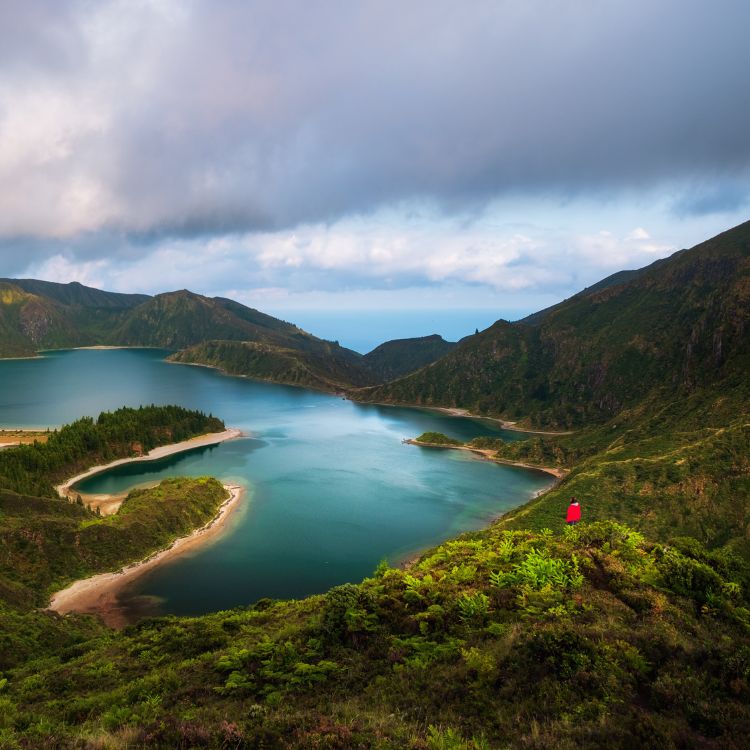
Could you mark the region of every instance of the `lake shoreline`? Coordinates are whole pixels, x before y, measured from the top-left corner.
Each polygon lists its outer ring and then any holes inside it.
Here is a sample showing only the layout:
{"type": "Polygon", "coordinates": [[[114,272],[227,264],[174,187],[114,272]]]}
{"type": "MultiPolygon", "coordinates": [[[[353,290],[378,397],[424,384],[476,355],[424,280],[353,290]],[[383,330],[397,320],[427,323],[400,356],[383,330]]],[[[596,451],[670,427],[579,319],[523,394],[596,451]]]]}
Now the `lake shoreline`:
{"type": "Polygon", "coordinates": [[[107,626],[117,629],[124,627],[132,621],[119,599],[120,594],[137,579],[160,564],[201,547],[208,541],[220,535],[225,529],[229,519],[240,503],[246,491],[242,485],[224,484],[229,496],[220,506],[216,515],[205,525],[185,536],[177,538],[169,547],[155,552],[142,560],[130,564],[115,572],[106,572],[78,580],[52,595],[47,609],[59,614],[82,613],[99,615],[107,626]]]}
{"type": "Polygon", "coordinates": [[[414,405],[414,408],[423,408],[440,412],[452,416],[457,417],[479,419],[492,421],[498,423],[505,430],[523,433],[553,436],[557,436],[574,434],[574,431],[561,431],[539,430],[528,428],[518,427],[516,422],[509,421],[498,418],[473,413],[466,409],[455,407],[436,407],[418,406],[414,405]]]}
{"type": "MultiPolygon", "coordinates": [[[[121,465],[132,463],[157,460],[198,448],[216,445],[229,440],[238,438],[242,436],[242,431],[236,428],[231,428],[219,433],[209,433],[191,438],[187,440],[155,448],[145,455],[120,459],[116,460],[104,465],[94,466],[56,486],[55,490],[61,498],[72,500],[71,495],[77,495],[74,486],[81,481],[121,465]]],[[[103,495],[96,495],[100,498],[112,497],[103,495]]]]}
{"type": "MultiPolygon", "coordinates": [[[[211,414],[223,410],[248,418],[260,408],[262,416],[261,435],[268,431],[268,443],[275,450],[248,459],[248,472],[245,471],[246,454],[267,445],[250,443],[222,451],[195,450],[192,455],[206,473],[252,486],[255,481],[272,483],[276,493],[276,478],[284,478],[285,485],[279,482],[279,497],[286,500],[292,491],[316,496],[326,494],[321,500],[324,512],[319,521],[337,529],[345,522],[354,524],[352,533],[358,544],[351,552],[353,556],[374,549],[373,564],[386,555],[395,561],[403,557],[403,553],[432,546],[466,528],[482,528],[506,508],[524,504],[540,488],[546,488],[551,478],[536,468],[504,477],[508,487],[497,488],[497,472],[483,470],[473,461],[456,461],[444,464],[451,457],[434,454],[433,457],[416,455],[426,451],[409,452],[402,449],[401,438],[419,433],[414,431],[418,425],[421,432],[424,422],[455,431],[466,440],[477,435],[498,435],[497,420],[468,422],[448,418],[464,415],[417,406],[402,409],[361,408],[372,404],[346,403],[337,388],[333,393],[295,383],[293,388],[285,384],[275,384],[273,380],[268,387],[240,388],[236,381],[223,384],[213,377],[208,378],[209,370],[223,377],[239,378],[262,385],[261,379],[242,377],[203,363],[191,363],[206,374],[179,372],[179,368],[164,368],[164,364],[177,364],[164,359],[167,353],[143,351],[136,357],[132,352],[113,352],[97,357],[95,352],[69,352],[59,357],[51,357],[44,371],[53,376],[60,372],[74,374],[82,362],[95,377],[85,381],[91,389],[91,404],[101,400],[95,386],[99,377],[103,382],[112,370],[116,376],[113,380],[120,392],[137,404],[164,398],[164,383],[174,384],[174,392],[204,400],[198,405],[211,414]],[[370,502],[354,510],[337,484],[330,493],[307,483],[303,474],[286,484],[286,475],[298,459],[311,460],[327,482],[341,479],[369,496],[373,492],[385,491],[388,511],[395,515],[383,523],[383,538],[374,539],[368,530],[362,533],[361,519],[371,516],[370,502]],[[469,512],[466,519],[455,518],[450,509],[430,500],[431,492],[421,492],[422,484],[431,488],[432,471],[441,471],[446,487],[435,487],[438,496],[458,491],[469,512]],[[350,452],[350,444],[362,446],[364,455],[377,448],[379,456],[365,462],[367,473],[356,471],[358,455],[350,452]],[[403,496],[410,503],[408,520],[414,526],[415,534],[404,532],[403,507],[392,499],[403,496]],[[314,437],[323,431],[326,444],[332,446],[324,452],[331,453],[334,445],[342,457],[320,459],[320,439],[314,437]],[[260,478],[249,471],[252,461],[261,461],[260,478]],[[399,534],[394,540],[387,536],[391,523],[399,534]],[[325,514],[341,505],[342,512],[329,518],[325,514]],[[287,467],[287,455],[296,459],[287,467]],[[302,388],[303,397],[291,392],[302,388]],[[225,472],[217,467],[231,465],[225,472]]],[[[154,569],[131,586],[122,586],[116,603],[132,619],[173,608],[172,593],[165,604],[155,607],[142,592],[150,592],[151,576],[156,582],[197,566],[203,571],[204,554],[154,569]]],[[[349,579],[349,559],[332,559],[317,548],[301,554],[288,536],[280,535],[278,547],[290,557],[283,557],[276,548],[264,549],[256,557],[285,564],[299,560],[302,566],[320,566],[321,576],[331,578],[331,586],[339,582],[330,571],[341,569],[341,581],[349,579]]],[[[213,573],[189,581],[186,593],[175,593],[175,605],[180,611],[196,611],[188,604],[192,596],[206,590],[206,608],[214,598],[214,588],[222,580],[225,588],[229,579],[212,579],[213,573]]],[[[289,588],[286,582],[269,578],[272,592],[266,591],[266,575],[247,583],[248,593],[239,600],[239,605],[265,595],[280,597],[294,595],[275,591],[289,588]]],[[[111,485],[113,494],[131,482],[151,479],[168,471],[170,458],[158,464],[135,464],[124,485],[121,481],[111,485]]],[[[214,564],[213,556],[225,544],[234,545],[234,531],[210,545],[205,560],[210,560],[219,576],[235,575],[222,559],[214,564]]],[[[237,605],[231,594],[215,597],[220,606],[237,605]]],[[[68,479],[75,500],[76,488],[87,488],[80,477],[68,479]]],[[[91,481],[91,492],[106,492],[108,482],[91,481]]],[[[301,568],[298,573],[304,587],[308,578],[312,580],[319,567],[313,568],[311,575],[301,568]]],[[[349,533],[342,537],[341,545],[349,551],[353,547],[349,533]]],[[[263,505],[269,519],[278,524],[276,511],[263,505]]],[[[50,411],[54,403],[47,410],[34,412],[48,417],[67,410],[50,411]]],[[[297,502],[292,510],[294,519],[304,516],[304,506],[297,512],[297,502]]],[[[374,510],[375,525],[380,530],[381,509],[374,510]]],[[[246,515],[242,508],[231,528],[246,524],[236,519],[246,515]]],[[[73,378],[72,392],[86,394],[73,378]]],[[[91,469],[87,473],[105,472],[110,466],[91,469]]],[[[116,505],[120,498],[98,498],[97,501],[112,500],[116,505]]],[[[166,589],[157,586],[158,591],[171,591],[171,580],[166,589]]],[[[366,576],[373,567],[368,565],[361,575],[366,576]]],[[[328,539],[328,531],[321,531],[319,537],[328,539]]],[[[256,532],[248,532],[248,539],[256,539],[256,532]]],[[[184,447],[188,449],[197,447],[194,442],[184,447]]]]}
{"type": "Polygon", "coordinates": [[[235,377],[265,383],[301,388],[318,393],[322,393],[363,405],[410,408],[437,412],[453,417],[479,419],[498,423],[503,430],[533,435],[560,436],[574,434],[574,431],[560,431],[542,430],[520,427],[514,422],[495,417],[473,413],[466,409],[455,407],[425,406],[420,404],[408,403],[371,402],[358,400],[350,387],[341,387],[337,389],[317,388],[308,384],[286,382],[282,380],[230,372],[221,366],[197,362],[187,362],[172,360],[167,357],[163,360],[169,364],[208,368],[228,377],[235,377]]]}
{"type": "Polygon", "coordinates": [[[437,443],[422,442],[415,439],[405,439],[406,444],[432,448],[459,450],[470,452],[479,456],[484,460],[490,461],[502,465],[516,467],[528,470],[533,470],[552,475],[559,483],[569,472],[567,470],[556,467],[546,467],[498,458],[493,455],[496,452],[491,449],[484,449],[474,448],[464,445],[445,445],[437,443]]]}
{"type": "MultiPolygon", "coordinates": [[[[403,443],[423,447],[459,450],[473,453],[481,459],[505,466],[513,466],[527,470],[533,470],[554,476],[554,481],[547,487],[537,491],[525,502],[515,508],[492,515],[482,528],[488,528],[502,518],[508,513],[517,510],[551,491],[557,487],[569,472],[555,467],[542,467],[501,459],[493,458],[491,449],[478,449],[463,445],[445,445],[421,442],[414,439],[405,439],[403,443]]],[[[426,547],[406,553],[398,558],[395,563],[395,567],[402,570],[406,570],[412,566],[431,549],[441,545],[439,544],[426,547]]]]}
{"type": "Polygon", "coordinates": [[[466,409],[457,407],[449,407],[431,406],[406,402],[381,402],[361,401],[354,397],[350,391],[345,393],[332,395],[342,395],[346,399],[358,404],[365,405],[406,408],[437,412],[452,417],[475,419],[493,422],[498,424],[504,430],[532,435],[561,436],[574,434],[574,431],[561,431],[539,430],[517,426],[517,422],[512,422],[496,417],[473,413],[466,409]]]}
{"type": "Polygon", "coordinates": [[[272,378],[264,378],[252,375],[230,372],[219,365],[215,365],[197,362],[185,362],[171,359],[167,357],[163,361],[167,364],[173,365],[206,368],[214,371],[225,377],[236,378],[262,383],[302,389],[315,393],[323,394],[336,397],[346,398],[346,393],[342,390],[332,390],[328,388],[317,388],[312,385],[303,383],[289,382],[272,378]]]}

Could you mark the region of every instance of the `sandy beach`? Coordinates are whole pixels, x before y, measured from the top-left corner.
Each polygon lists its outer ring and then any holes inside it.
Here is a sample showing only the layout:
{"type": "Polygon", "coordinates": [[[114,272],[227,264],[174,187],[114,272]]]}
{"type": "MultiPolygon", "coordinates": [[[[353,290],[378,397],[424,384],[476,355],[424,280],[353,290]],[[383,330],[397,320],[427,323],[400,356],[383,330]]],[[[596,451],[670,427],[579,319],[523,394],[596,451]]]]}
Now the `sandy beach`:
{"type": "Polygon", "coordinates": [[[239,485],[224,485],[230,496],[221,506],[216,516],[207,524],[189,535],[175,540],[170,547],[155,553],[145,559],[127,566],[118,572],[103,573],[77,581],[52,596],[48,609],[61,614],[73,612],[98,614],[108,626],[116,628],[124,627],[130,622],[119,598],[120,593],[142,575],[165,561],[194,550],[220,534],[225,528],[232,513],[239,505],[245,489],[239,485]]]}
{"type": "Polygon", "coordinates": [[[75,484],[87,478],[117,466],[127,463],[155,460],[197,448],[218,444],[225,441],[239,437],[243,434],[239,429],[232,428],[219,433],[211,433],[195,437],[185,441],[155,448],[143,456],[123,458],[104,465],[96,466],[67,480],[54,488],[61,497],[69,499],[73,496],[80,494],[84,503],[94,509],[99,508],[102,515],[109,515],[115,513],[119,508],[127,493],[121,493],[114,495],[84,494],[71,489],[75,484]]]}

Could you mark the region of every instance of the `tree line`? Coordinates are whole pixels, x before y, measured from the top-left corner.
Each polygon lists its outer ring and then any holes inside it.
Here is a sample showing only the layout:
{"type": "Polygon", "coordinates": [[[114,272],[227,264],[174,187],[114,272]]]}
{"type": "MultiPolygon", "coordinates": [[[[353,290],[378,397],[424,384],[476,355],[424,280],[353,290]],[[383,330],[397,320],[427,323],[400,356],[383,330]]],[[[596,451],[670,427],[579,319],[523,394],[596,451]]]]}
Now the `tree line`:
{"type": "Polygon", "coordinates": [[[211,415],[173,405],[163,406],[150,405],[137,408],[124,407],[111,412],[102,412],[97,419],[85,417],[52,432],[45,443],[37,442],[0,451],[0,487],[24,494],[55,498],[54,484],[92,465],[140,454],[159,446],[185,440],[197,435],[225,430],[223,421],[211,415]]]}

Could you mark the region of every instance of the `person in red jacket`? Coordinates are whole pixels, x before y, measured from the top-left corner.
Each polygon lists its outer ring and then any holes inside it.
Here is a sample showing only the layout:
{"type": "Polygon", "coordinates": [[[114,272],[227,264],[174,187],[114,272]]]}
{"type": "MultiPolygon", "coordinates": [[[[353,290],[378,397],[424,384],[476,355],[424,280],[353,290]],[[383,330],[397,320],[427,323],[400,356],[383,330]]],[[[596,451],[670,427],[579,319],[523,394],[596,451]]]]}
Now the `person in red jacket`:
{"type": "Polygon", "coordinates": [[[568,525],[573,525],[579,522],[581,517],[581,509],[579,504],[576,498],[572,497],[569,505],[567,511],[567,516],[566,521],[568,525]]]}

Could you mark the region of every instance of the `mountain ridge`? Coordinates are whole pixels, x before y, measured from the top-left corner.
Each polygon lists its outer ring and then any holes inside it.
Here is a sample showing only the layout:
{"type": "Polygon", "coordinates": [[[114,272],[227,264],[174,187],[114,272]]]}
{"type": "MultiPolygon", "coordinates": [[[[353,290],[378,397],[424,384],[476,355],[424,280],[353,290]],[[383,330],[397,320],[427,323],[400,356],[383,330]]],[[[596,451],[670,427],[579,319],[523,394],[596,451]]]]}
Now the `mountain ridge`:
{"type": "MultiPolygon", "coordinates": [[[[161,347],[175,351],[172,361],[210,365],[234,374],[336,392],[346,388],[366,386],[381,382],[384,376],[377,352],[369,358],[333,342],[318,338],[297,326],[225,297],[209,297],[184,289],[152,295],[127,295],[99,290],[73,282],[66,284],[28,279],[0,279],[0,357],[33,356],[39,351],[97,345],[161,347]]],[[[387,342],[378,348],[387,351],[390,371],[401,374],[433,361],[452,346],[437,336],[405,341],[387,342]]]]}
{"type": "Polygon", "coordinates": [[[393,380],[409,372],[415,371],[436,361],[456,347],[457,343],[445,341],[439,334],[433,334],[429,336],[391,340],[383,343],[364,355],[365,364],[385,381],[393,380]]]}
{"type": "MultiPolygon", "coordinates": [[[[35,610],[33,592],[46,590],[53,564],[80,556],[81,520],[93,521],[84,508],[0,490],[0,530],[12,560],[0,573],[1,738],[11,746],[163,747],[410,748],[414,750],[486,750],[491,747],[543,750],[659,748],[744,749],[750,723],[750,394],[747,309],[750,298],[750,223],[726,233],[621,283],[603,283],[545,312],[534,324],[499,321],[413,374],[365,393],[428,383],[436,399],[474,397],[464,404],[494,412],[492,387],[500,382],[499,397],[514,396],[532,419],[576,423],[576,432],[497,444],[497,457],[571,469],[557,486],[478,531],[470,532],[424,552],[404,570],[381,563],[370,578],[297,601],[260,600],[253,605],[197,617],[150,618],[116,634],[86,616],[61,618],[35,610]],[[567,528],[564,511],[571,494],[581,498],[583,523],[567,528]],[[25,564],[25,580],[12,565],[13,556],[25,564]],[[584,378],[593,364],[599,383],[584,378]],[[581,408],[594,395],[593,410],[581,408]]],[[[269,341],[208,341],[195,347],[229,347],[217,357],[225,364],[245,350],[270,353],[263,367],[298,367],[297,357],[322,345],[300,338],[310,349],[287,350],[269,341]]],[[[126,540],[111,536],[111,559],[128,559],[126,540]]],[[[143,508],[152,529],[162,523],[150,500],[143,508]]],[[[219,301],[211,308],[224,325],[233,319],[219,301]]],[[[0,289],[17,303],[18,289],[0,289]]],[[[209,304],[182,295],[185,304],[209,304]]]]}
{"type": "Polygon", "coordinates": [[[358,400],[464,408],[474,412],[521,422],[526,426],[575,427],[592,421],[603,422],[653,393],[689,392],[703,384],[726,376],[732,369],[743,366],[749,350],[744,333],[750,322],[750,221],[647,267],[622,283],[586,290],[550,309],[532,323],[499,321],[489,328],[460,342],[457,348],[427,368],[390,383],[351,393],[358,400]]]}

